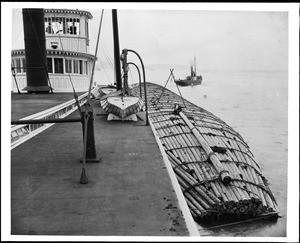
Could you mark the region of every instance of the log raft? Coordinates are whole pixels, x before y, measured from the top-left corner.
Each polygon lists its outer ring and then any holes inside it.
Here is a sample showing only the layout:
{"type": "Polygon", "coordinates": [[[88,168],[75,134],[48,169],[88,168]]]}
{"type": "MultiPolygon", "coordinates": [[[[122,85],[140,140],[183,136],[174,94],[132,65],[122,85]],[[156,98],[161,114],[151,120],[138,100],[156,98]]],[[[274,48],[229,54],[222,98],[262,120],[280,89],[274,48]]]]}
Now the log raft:
{"type": "MultiPolygon", "coordinates": [[[[279,217],[278,207],[267,180],[262,174],[259,165],[256,161],[247,143],[243,140],[242,136],[218,117],[206,110],[184,99],[178,95],[159,85],[147,82],[147,93],[149,121],[155,129],[164,148],[183,193],[194,220],[219,219],[226,218],[239,219],[269,216],[279,217]]],[[[132,87],[133,94],[139,95],[139,84],[132,87]]]]}

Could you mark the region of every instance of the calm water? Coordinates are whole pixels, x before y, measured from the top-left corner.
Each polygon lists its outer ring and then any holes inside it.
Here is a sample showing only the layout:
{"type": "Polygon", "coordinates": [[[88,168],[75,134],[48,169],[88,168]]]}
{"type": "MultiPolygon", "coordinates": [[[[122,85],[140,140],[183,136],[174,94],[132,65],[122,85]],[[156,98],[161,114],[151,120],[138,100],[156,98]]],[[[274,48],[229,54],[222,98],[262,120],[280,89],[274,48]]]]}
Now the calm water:
{"type": "MultiPolygon", "coordinates": [[[[191,87],[179,87],[183,97],[197,105],[206,109],[220,118],[242,135],[245,141],[249,144],[250,148],[261,168],[263,174],[268,180],[272,191],[277,201],[281,217],[276,222],[264,221],[257,221],[228,226],[224,226],[216,228],[203,228],[199,225],[199,231],[201,235],[213,236],[248,236],[271,237],[286,237],[287,193],[287,173],[288,133],[288,77],[287,72],[260,72],[238,71],[204,71],[200,73],[203,77],[203,84],[191,87]]],[[[146,68],[146,81],[164,85],[169,77],[170,71],[168,67],[156,66],[146,68]]],[[[108,71],[95,71],[94,80],[101,84],[105,84],[112,83],[113,77],[108,71]]],[[[189,74],[189,68],[176,67],[174,71],[175,78],[183,78],[189,74]]],[[[129,72],[129,83],[134,83],[138,81],[137,76],[137,71],[133,69],[129,72]]],[[[177,89],[173,81],[168,82],[167,88],[178,93],[177,89]]]]}

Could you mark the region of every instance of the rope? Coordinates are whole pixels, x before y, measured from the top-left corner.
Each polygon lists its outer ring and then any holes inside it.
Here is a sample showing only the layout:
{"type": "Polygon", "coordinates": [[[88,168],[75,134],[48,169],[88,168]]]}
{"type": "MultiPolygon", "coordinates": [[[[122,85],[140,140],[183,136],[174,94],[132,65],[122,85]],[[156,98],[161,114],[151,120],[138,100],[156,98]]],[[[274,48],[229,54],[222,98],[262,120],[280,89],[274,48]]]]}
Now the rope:
{"type": "Polygon", "coordinates": [[[191,185],[182,191],[183,193],[187,192],[192,189],[193,189],[198,186],[202,185],[207,182],[205,181],[200,181],[196,183],[192,185],[191,185]]]}
{"type": "Polygon", "coordinates": [[[100,46],[101,50],[105,57],[108,63],[109,64],[113,71],[115,71],[115,66],[114,66],[112,58],[111,59],[110,55],[107,50],[102,40],[99,41],[101,41],[100,44],[101,44],[100,46]]]}
{"type": "MultiPolygon", "coordinates": [[[[100,49],[102,52],[104,57],[106,58],[107,62],[115,73],[115,69],[112,59],[109,54],[102,40],[100,40],[100,49]]],[[[110,83],[111,83],[111,81],[107,73],[103,64],[99,58],[100,64],[101,64],[104,71],[110,83]]]]}
{"type": "Polygon", "coordinates": [[[233,160],[229,160],[228,159],[224,160],[220,160],[220,162],[225,163],[229,163],[231,162],[239,166],[239,165],[243,166],[241,165],[245,166],[250,167],[260,176],[263,176],[261,172],[257,170],[254,166],[245,162],[233,160]]]}
{"type": "Polygon", "coordinates": [[[109,82],[111,83],[110,79],[107,73],[103,64],[99,58],[99,61],[106,75],[106,77],[107,77],[109,82]]]}
{"type": "Polygon", "coordinates": [[[133,80],[134,81],[132,73],[130,68],[128,68],[131,78],[131,84],[133,84],[133,80]]]}
{"type": "MultiPolygon", "coordinates": [[[[250,193],[255,195],[259,198],[260,198],[261,202],[262,201],[261,197],[260,197],[261,196],[252,191],[246,189],[242,187],[231,184],[231,186],[238,188],[247,192],[250,194],[250,193]]],[[[242,182],[243,182],[256,185],[256,184],[253,183],[248,181],[243,180],[242,182]]],[[[236,181],[238,180],[234,179],[232,180],[236,180],[236,181]]]]}
{"type": "Polygon", "coordinates": [[[166,86],[167,85],[170,78],[174,69],[172,69],[170,74],[168,78],[162,91],[160,95],[155,101],[157,102],[156,105],[158,104],[160,99],[162,95],[165,90],[166,86]]]}
{"type": "MultiPolygon", "coordinates": [[[[186,105],[184,101],[183,97],[177,84],[175,83],[178,91],[182,100],[184,107],[186,107],[186,105]]],[[[172,72],[171,73],[171,74],[175,82],[175,78],[172,72]]]]}
{"type": "Polygon", "coordinates": [[[253,162],[254,162],[257,167],[260,168],[259,164],[254,160],[255,159],[251,157],[248,153],[235,148],[226,148],[231,152],[235,151],[239,152],[243,155],[249,156],[247,157],[253,162]]]}
{"type": "MultiPolygon", "coordinates": [[[[100,21],[98,35],[97,40],[95,53],[95,57],[97,57],[97,54],[99,42],[101,29],[102,24],[103,16],[104,9],[102,9],[102,11],[100,21]]],[[[90,104],[90,97],[92,84],[94,73],[95,66],[96,60],[94,60],[93,64],[91,77],[88,93],[88,104],[90,104]]]]}
{"type": "MultiPolygon", "coordinates": [[[[263,185],[254,183],[253,182],[239,179],[231,179],[234,181],[239,181],[248,183],[260,188],[261,189],[265,191],[267,193],[268,193],[272,200],[277,204],[276,200],[274,196],[269,188],[263,185]]],[[[250,193],[252,193],[258,196],[259,196],[260,199],[261,197],[253,192],[250,193]]],[[[246,190],[245,188],[244,190],[246,190]]]]}
{"type": "MultiPolygon", "coordinates": [[[[200,126],[204,128],[209,128],[215,130],[217,130],[221,132],[225,132],[229,133],[234,136],[238,137],[241,140],[234,140],[237,142],[241,142],[245,147],[249,149],[249,145],[247,144],[239,134],[226,124],[224,122],[225,128],[224,126],[221,128],[213,126],[213,125],[217,125],[220,126],[221,124],[208,121],[204,121],[200,120],[201,124],[202,122],[202,124],[198,126],[200,126]],[[209,124],[207,123],[214,124],[211,126],[206,124],[209,124]]],[[[229,139],[233,139],[225,135],[224,136],[216,134],[214,135],[217,136],[223,137],[229,139]]],[[[194,117],[197,117],[200,119],[199,116],[199,114],[192,113],[194,117]]],[[[185,112],[186,114],[190,113],[192,112],[186,111],[185,112]]],[[[197,125],[199,121],[197,120],[196,119],[197,125]]],[[[253,155],[251,151],[249,150],[249,152],[253,155]]],[[[208,118],[206,117],[201,117],[204,118],[208,118]]],[[[200,134],[204,134],[206,133],[202,133],[200,134]]],[[[215,121],[217,121],[216,119],[215,121]]]]}
{"type": "MultiPolygon", "coordinates": [[[[156,105],[158,105],[159,102],[162,95],[165,90],[168,83],[171,77],[173,77],[174,81],[175,79],[175,78],[173,74],[174,69],[170,69],[170,74],[161,93],[159,97],[154,101],[156,101],[156,105]]],[[[177,89],[182,100],[182,102],[184,106],[185,108],[186,106],[186,105],[183,97],[181,93],[177,84],[176,85],[177,89]]]]}
{"type": "MultiPolygon", "coordinates": [[[[189,146],[175,147],[168,149],[165,150],[167,151],[180,150],[184,149],[199,148],[199,146],[197,145],[193,145],[195,146],[189,146]]],[[[197,161],[194,163],[200,163],[207,162],[206,160],[204,161],[197,161]]],[[[166,137],[159,137],[162,138],[168,138],[166,137]]],[[[192,150],[188,150],[189,152],[192,150]]]]}

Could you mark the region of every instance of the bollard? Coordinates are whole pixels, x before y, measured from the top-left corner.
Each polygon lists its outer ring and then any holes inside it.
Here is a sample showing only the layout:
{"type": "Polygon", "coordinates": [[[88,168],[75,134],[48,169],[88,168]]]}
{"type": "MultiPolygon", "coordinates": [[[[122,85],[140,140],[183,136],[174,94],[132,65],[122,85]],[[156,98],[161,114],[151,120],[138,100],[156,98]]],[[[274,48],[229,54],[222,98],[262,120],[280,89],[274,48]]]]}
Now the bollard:
{"type": "MultiPolygon", "coordinates": [[[[84,117],[84,114],[87,113],[89,114],[87,129],[87,137],[86,148],[85,161],[88,163],[96,163],[100,162],[100,158],[97,158],[95,143],[94,130],[94,124],[93,109],[91,105],[87,103],[85,103],[82,108],[82,117],[84,117]]],[[[83,138],[85,134],[84,133],[85,121],[86,120],[82,119],[83,133],[83,138]]],[[[82,161],[84,159],[81,159],[81,163],[82,161]]]]}

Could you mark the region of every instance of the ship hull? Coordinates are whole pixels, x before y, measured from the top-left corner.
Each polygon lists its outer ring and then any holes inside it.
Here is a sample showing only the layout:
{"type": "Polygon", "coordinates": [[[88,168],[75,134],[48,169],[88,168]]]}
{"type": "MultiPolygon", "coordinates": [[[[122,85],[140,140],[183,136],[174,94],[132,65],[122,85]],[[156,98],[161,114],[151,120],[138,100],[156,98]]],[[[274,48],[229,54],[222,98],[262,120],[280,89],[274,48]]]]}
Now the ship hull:
{"type": "Polygon", "coordinates": [[[200,80],[175,80],[174,82],[178,85],[182,86],[186,86],[201,85],[202,83],[202,79],[198,79],[200,80]]]}

